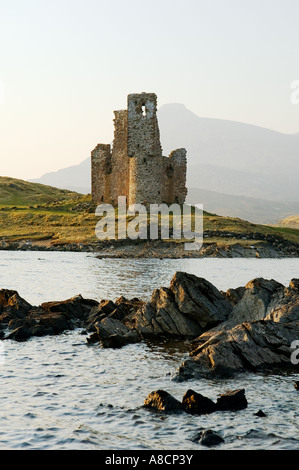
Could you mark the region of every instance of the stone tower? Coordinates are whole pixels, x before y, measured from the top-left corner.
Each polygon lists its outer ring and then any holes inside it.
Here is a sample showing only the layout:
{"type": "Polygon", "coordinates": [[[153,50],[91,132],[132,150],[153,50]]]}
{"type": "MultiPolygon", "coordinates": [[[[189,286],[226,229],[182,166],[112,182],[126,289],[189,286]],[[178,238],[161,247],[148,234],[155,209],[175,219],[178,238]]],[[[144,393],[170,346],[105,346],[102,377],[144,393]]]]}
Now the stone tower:
{"type": "Polygon", "coordinates": [[[96,204],[105,203],[116,205],[118,196],[126,196],[128,204],[135,204],[140,203],[144,205],[166,203],[184,203],[187,192],[186,185],[186,171],[187,165],[185,148],[174,150],[169,157],[162,156],[162,151],[157,116],[157,98],[154,93],[128,94],[127,103],[127,110],[115,111],[113,146],[102,144],[97,145],[91,154],[92,182],[92,194],[93,200],[96,204]]]}

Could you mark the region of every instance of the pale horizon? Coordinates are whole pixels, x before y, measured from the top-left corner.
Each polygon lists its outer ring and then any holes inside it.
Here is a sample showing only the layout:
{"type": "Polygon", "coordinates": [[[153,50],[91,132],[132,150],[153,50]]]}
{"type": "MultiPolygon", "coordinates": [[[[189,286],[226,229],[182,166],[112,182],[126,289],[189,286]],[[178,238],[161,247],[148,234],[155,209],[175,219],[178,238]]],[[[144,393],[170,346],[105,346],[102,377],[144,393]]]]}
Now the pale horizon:
{"type": "Polygon", "coordinates": [[[0,0],[0,37],[2,45],[0,56],[0,164],[0,174],[26,180],[38,178],[47,173],[80,163],[88,157],[97,143],[113,141],[113,111],[126,108],[127,94],[145,91],[157,93],[158,109],[167,104],[182,104],[199,117],[228,120],[253,125],[285,134],[299,134],[299,104],[291,102],[292,84],[299,79],[297,22],[299,6],[295,0],[280,1],[258,0],[238,2],[234,0],[207,2],[200,0],[187,0],[183,3],[169,0],[155,0],[149,4],[137,0],[109,3],[98,0],[62,0],[44,1],[0,0]]]}

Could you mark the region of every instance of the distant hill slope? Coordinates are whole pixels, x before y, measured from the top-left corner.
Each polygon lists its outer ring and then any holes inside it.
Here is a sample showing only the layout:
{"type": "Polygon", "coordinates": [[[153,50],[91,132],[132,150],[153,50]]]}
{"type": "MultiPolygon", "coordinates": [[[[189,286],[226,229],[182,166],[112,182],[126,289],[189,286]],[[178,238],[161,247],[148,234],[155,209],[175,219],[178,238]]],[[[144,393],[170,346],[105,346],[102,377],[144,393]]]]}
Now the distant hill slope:
{"type": "MultiPolygon", "coordinates": [[[[282,219],[286,217],[290,214],[294,214],[299,213],[299,202],[287,202],[273,201],[243,196],[237,196],[196,188],[189,188],[186,202],[192,204],[203,204],[204,210],[223,216],[237,217],[258,224],[277,224],[282,219]]],[[[289,219],[293,219],[290,215],[289,219]]]]}
{"type": "MultiPolygon", "coordinates": [[[[194,195],[194,189],[200,190],[207,209],[225,215],[238,216],[257,223],[275,223],[284,218],[298,213],[299,193],[298,177],[299,173],[299,134],[287,135],[252,125],[225,120],[199,117],[181,104],[167,104],[158,109],[158,116],[163,154],[167,155],[176,148],[186,147],[188,160],[187,183],[189,194],[194,195]]],[[[90,181],[91,165],[89,156],[79,164],[50,173],[31,181],[69,189],[85,194],[90,192],[91,185],[90,181]]],[[[91,142],[91,150],[98,143],[91,142]]]]}
{"type": "Polygon", "coordinates": [[[281,226],[291,228],[299,229],[299,213],[298,215],[290,216],[284,219],[279,222],[278,226],[281,226]]]}
{"type": "Polygon", "coordinates": [[[57,188],[66,189],[78,192],[84,194],[90,193],[91,189],[91,163],[90,158],[87,158],[79,164],[58,170],[55,172],[51,172],[44,175],[41,178],[29,180],[31,182],[39,183],[53,186],[57,188]]]}
{"type": "Polygon", "coordinates": [[[199,117],[180,104],[167,104],[160,108],[158,114],[162,146],[166,156],[175,148],[182,147],[187,148],[188,168],[188,187],[196,187],[233,195],[239,195],[278,201],[299,201],[299,187],[298,183],[299,169],[299,134],[287,135],[267,129],[248,124],[225,120],[199,117]]]}
{"type": "Polygon", "coordinates": [[[0,177],[0,206],[8,205],[11,206],[24,206],[48,203],[53,201],[69,199],[71,197],[77,196],[78,194],[68,190],[65,190],[41,184],[28,182],[18,179],[7,177],[0,177]]]}

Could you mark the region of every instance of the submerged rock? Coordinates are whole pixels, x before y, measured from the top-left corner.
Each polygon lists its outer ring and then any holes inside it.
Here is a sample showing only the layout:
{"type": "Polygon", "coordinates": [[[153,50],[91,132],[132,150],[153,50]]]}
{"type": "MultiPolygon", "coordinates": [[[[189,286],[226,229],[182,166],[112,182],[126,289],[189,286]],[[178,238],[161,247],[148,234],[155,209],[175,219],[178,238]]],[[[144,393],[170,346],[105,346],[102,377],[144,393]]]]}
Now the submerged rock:
{"type": "Polygon", "coordinates": [[[267,415],[261,410],[257,411],[259,412],[254,413],[255,416],[260,417],[266,417],[267,415]]]}
{"type": "Polygon", "coordinates": [[[210,429],[206,430],[204,430],[197,433],[191,438],[192,441],[207,447],[213,447],[221,444],[225,442],[223,438],[217,433],[214,431],[210,429]]]}

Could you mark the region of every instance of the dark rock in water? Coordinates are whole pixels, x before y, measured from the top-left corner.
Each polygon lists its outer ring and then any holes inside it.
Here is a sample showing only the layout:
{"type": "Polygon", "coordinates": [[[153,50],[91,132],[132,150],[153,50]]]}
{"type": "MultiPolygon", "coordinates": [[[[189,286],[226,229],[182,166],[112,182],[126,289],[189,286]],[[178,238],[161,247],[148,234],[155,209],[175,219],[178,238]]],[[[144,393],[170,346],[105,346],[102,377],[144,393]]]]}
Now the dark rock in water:
{"type": "Polygon", "coordinates": [[[26,318],[23,322],[11,321],[9,325],[11,329],[16,323],[19,324],[11,333],[9,333],[6,339],[14,339],[18,341],[23,341],[33,336],[56,335],[60,334],[66,330],[71,330],[73,327],[71,321],[66,314],[62,313],[46,313],[43,311],[40,312],[39,310],[35,311],[33,310],[26,318]]]}
{"type": "Polygon", "coordinates": [[[294,385],[295,389],[299,390],[299,381],[296,381],[294,385]]]}
{"type": "Polygon", "coordinates": [[[5,289],[0,289],[0,324],[3,326],[7,326],[10,321],[16,318],[21,319],[25,318],[28,313],[32,307],[27,301],[20,297],[17,291],[5,289]]]}
{"type": "Polygon", "coordinates": [[[229,391],[221,395],[220,396],[217,400],[216,405],[217,410],[228,411],[226,410],[234,411],[243,409],[247,407],[248,403],[245,395],[245,391],[244,389],[241,389],[237,390],[229,391]]]}
{"type": "Polygon", "coordinates": [[[250,322],[263,319],[266,315],[274,295],[278,296],[285,290],[283,285],[274,280],[268,280],[261,278],[256,278],[247,283],[240,301],[236,303],[229,317],[228,322],[230,326],[236,325],[246,321],[250,322]]]}
{"type": "Polygon", "coordinates": [[[193,275],[176,271],[169,288],[163,287],[154,291],[152,295],[151,300],[138,310],[132,319],[136,330],[145,338],[159,337],[188,338],[194,338],[202,333],[207,329],[212,327],[226,320],[232,309],[230,304],[217,288],[203,278],[199,278],[193,275]]]}
{"type": "Polygon", "coordinates": [[[200,444],[207,447],[212,447],[216,446],[225,442],[223,438],[218,434],[214,431],[210,429],[202,431],[201,431],[194,436],[193,435],[192,441],[200,444]]]}
{"type": "Polygon", "coordinates": [[[212,400],[190,389],[185,393],[182,402],[188,412],[192,414],[198,414],[198,415],[211,413],[217,410],[216,404],[212,400]]]}
{"type": "Polygon", "coordinates": [[[290,346],[299,336],[299,322],[295,321],[287,323],[267,320],[251,322],[245,322],[230,329],[211,330],[201,335],[194,344],[195,348],[190,353],[190,357],[184,361],[178,370],[175,379],[180,381],[192,378],[213,377],[231,378],[237,374],[245,371],[250,372],[267,371],[277,369],[289,369],[294,366],[290,362],[291,350],[290,346]]]}
{"type": "Polygon", "coordinates": [[[259,412],[254,413],[255,416],[262,417],[266,417],[267,415],[261,410],[257,411],[259,412]]]}
{"type": "Polygon", "coordinates": [[[139,343],[142,340],[136,331],[129,331],[128,333],[124,334],[113,334],[100,341],[102,347],[116,348],[120,348],[129,344],[139,343]]]}
{"type": "Polygon", "coordinates": [[[94,330],[94,324],[104,318],[111,313],[116,309],[116,306],[114,302],[110,300],[101,300],[99,304],[95,306],[91,309],[87,318],[87,323],[89,330],[94,330]]]}
{"type": "MultiPolygon", "coordinates": [[[[0,338],[4,339],[8,338],[23,341],[33,336],[53,335],[76,328],[83,328],[92,335],[86,340],[88,344],[98,343],[103,347],[117,348],[146,339],[161,340],[192,340],[190,357],[180,366],[175,379],[180,381],[192,378],[230,378],[241,372],[260,372],[294,368],[291,359],[291,344],[299,338],[299,279],[292,279],[288,288],[273,280],[258,278],[251,281],[244,286],[229,290],[225,293],[221,292],[205,279],[184,272],[176,272],[172,279],[169,288],[163,287],[154,291],[149,302],[145,302],[136,298],[129,300],[122,296],[115,301],[105,300],[99,302],[84,298],[80,295],[64,301],[46,302],[37,307],[31,305],[19,296],[15,290],[0,289],[0,338]]],[[[202,413],[203,400],[209,400],[189,390],[184,398],[188,404],[189,412],[202,413]]]]}
{"type": "Polygon", "coordinates": [[[57,313],[63,313],[68,314],[70,319],[75,320],[85,321],[88,317],[92,308],[97,306],[98,302],[94,300],[90,299],[85,299],[80,294],[74,297],[63,301],[54,301],[42,303],[40,307],[46,312],[57,313]]]}
{"type": "Polygon", "coordinates": [[[31,330],[29,327],[25,326],[19,326],[19,327],[12,331],[6,338],[7,339],[12,339],[16,341],[25,341],[31,337],[32,335],[31,330]]]}
{"type": "Polygon", "coordinates": [[[171,281],[170,288],[180,311],[197,322],[203,329],[210,328],[221,322],[226,320],[232,309],[231,305],[216,287],[208,281],[194,275],[182,272],[176,272],[171,281]]]}
{"type": "MultiPolygon", "coordinates": [[[[119,348],[128,344],[140,342],[141,338],[137,331],[131,329],[118,320],[108,316],[101,321],[95,324],[97,338],[103,347],[119,348]]],[[[89,342],[95,342],[96,337],[94,334],[89,342]]]]}
{"type": "Polygon", "coordinates": [[[171,412],[176,412],[185,411],[184,405],[167,392],[163,390],[158,390],[150,393],[144,402],[144,407],[149,408],[156,411],[171,412]]]}

